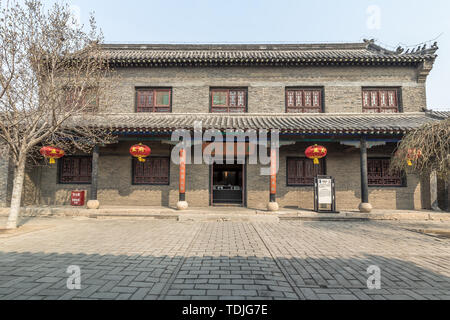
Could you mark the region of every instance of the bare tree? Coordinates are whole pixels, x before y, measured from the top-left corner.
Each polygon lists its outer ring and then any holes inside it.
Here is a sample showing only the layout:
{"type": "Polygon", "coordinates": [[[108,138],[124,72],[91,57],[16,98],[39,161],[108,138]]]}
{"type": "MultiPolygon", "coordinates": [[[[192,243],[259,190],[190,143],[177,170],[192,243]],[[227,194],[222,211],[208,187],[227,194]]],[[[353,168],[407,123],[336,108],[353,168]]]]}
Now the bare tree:
{"type": "Polygon", "coordinates": [[[429,174],[435,171],[439,178],[446,180],[450,175],[450,118],[444,120],[426,124],[416,130],[412,131],[405,136],[399,144],[393,158],[390,169],[393,171],[405,171],[410,169],[421,176],[431,175],[429,174]]]}
{"type": "Polygon", "coordinates": [[[67,5],[56,4],[47,11],[39,0],[26,0],[23,5],[16,1],[0,2],[0,78],[0,145],[8,154],[14,166],[14,178],[10,213],[7,224],[7,229],[16,228],[20,210],[26,163],[32,163],[42,158],[37,151],[43,144],[63,148],[66,152],[75,149],[87,152],[97,144],[110,143],[113,139],[112,135],[83,124],[87,118],[102,111],[102,106],[108,105],[109,94],[114,83],[114,73],[109,69],[106,59],[101,50],[102,35],[96,28],[95,20],[91,14],[89,32],[84,32],[85,27],[77,24],[67,5]]]}

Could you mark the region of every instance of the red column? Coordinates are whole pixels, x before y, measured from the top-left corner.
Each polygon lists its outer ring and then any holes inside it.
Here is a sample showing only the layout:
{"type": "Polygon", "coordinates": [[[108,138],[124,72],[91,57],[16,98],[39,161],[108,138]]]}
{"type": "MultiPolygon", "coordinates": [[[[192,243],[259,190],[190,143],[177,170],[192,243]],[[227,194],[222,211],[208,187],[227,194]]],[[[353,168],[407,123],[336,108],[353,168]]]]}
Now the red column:
{"type": "Polygon", "coordinates": [[[276,180],[277,168],[277,150],[273,148],[271,150],[271,158],[270,177],[270,202],[276,202],[276,194],[277,184],[276,180]]]}
{"type": "Polygon", "coordinates": [[[179,201],[185,201],[185,197],[186,179],[186,150],[181,148],[180,153],[180,163],[179,182],[179,201]]]}

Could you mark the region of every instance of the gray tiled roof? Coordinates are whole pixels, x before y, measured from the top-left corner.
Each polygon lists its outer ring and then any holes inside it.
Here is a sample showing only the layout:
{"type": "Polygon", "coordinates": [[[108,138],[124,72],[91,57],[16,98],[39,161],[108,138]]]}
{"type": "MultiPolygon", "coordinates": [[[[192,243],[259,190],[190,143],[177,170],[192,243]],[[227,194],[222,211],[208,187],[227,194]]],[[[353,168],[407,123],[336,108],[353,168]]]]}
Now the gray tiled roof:
{"type": "Polygon", "coordinates": [[[416,64],[426,60],[432,60],[436,58],[435,53],[437,49],[436,45],[430,48],[423,47],[411,52],[391,51],[378,46],[372,41],[367,40],[363,43],[323,44],[267,44],[253,45],[243,44],[239,45],[235,44],[210,45],[176,44],[143,45],[137,44],[107,44],[102,46],[112,63],[125,66],[142,65],[154,66],[187,65],[281,65],[312,64],[390,64],[394,63],[407,64],[416,64]]]}
{"type": "Polygon", "coordinates": [[[283,132],[314,133],[353,133],[386,134],[402,133],[419,127],[424,124],[441,119],[426,113],[378,114],[211,114],[173,114],[132,113],[128,114],[97,115],[76,120],[96,127],[126,132],[171,131],[175,129],[193,129],[195,121],[201,121],[203,129],[279,129],[283,132]]]}
{"type": "Polygon", "coordinates": [[[434,118],[441,119],[445,119],[450,118],[450,111],[446,111],[430,110],[431,111],[427,111],[427,114],[434,118]]]}

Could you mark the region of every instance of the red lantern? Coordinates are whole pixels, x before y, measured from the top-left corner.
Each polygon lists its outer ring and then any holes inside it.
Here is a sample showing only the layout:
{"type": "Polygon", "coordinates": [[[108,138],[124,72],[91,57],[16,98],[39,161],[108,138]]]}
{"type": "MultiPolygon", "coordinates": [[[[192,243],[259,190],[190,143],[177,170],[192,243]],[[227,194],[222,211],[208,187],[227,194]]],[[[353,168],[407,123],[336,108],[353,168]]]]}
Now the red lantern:
{"type": "Polygon", "coordinates": [[[327,149],[324,147],[316,144],[316,145],[308,147],[305,152],[306,157],[314,160],[314,164],[317,165],[319,164],[319,159],[324,158],[327,154],[327,149]]]}
{"type": "Polygon", "coordinates": [[[138,158],[138,161],[141,162],[145,162],[145,158],[149,156],[151,152],[151,150],[148,146],[144,145],[141,143],[137,144],[139,145],[133,145],[130,149],[130,154],[134,157],[138,158]]]}
{"type": "Polygon", "coordinates": [[[65,152],[62,149],[54,147],[49,146],[45,146],[40,149],[40,154],[46,158],[49,158],[49,163],[52,164],[56,163],[55,159],[58,159],[64,156],[65,152]]]}
{"type": "Polygon", "coordinates": [[[407,162],[408,166],[412,166],[412,161],[417,159],[422,156],[422,151],[419,149],[408,149],[407,160],[407,162]]]}

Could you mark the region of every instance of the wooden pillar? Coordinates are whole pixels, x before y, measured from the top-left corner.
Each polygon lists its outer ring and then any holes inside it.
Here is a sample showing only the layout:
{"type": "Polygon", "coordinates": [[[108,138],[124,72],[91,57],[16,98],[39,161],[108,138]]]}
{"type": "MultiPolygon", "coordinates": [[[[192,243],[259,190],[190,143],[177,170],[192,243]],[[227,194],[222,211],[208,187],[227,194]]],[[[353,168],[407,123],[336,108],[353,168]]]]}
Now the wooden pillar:
{"type": "Polygon", "coordinates": [[[367,174],[368,174],[367,153],[367,145],[366,138],[362,136],[361,141],[360,152],[361,174],[361,202],[364,203],[368,203],[368,178],[367,174]]]}
{"type": "Polygon", "coordinates": [[[270,202],[276,202],[277,181],[277,175],[276,177],[277,171],[277,153],[276,149],[271,149],[271,157],[270,178],[270,202]]]}
{"type": "Polygon", "coordinates": [[[277,204],[276,197],[276,192],[277,186],[276,182],[277,166],[277,159],[278,153],[277,155],[278,149],[273,147],[271,148],[270,159],[270,197],[269,202],[267,207],[269,211],[278,211],[279,209],[278,202],[277,204]]]}
{"type": "Polygon", "coordinates": [[[92,157],[92,172],[91,185],[90,200],[97,200],[98,186],[98,171],[99,151],[99,147],[98,145],[94,147],[92,157]]]}
{"type": "Polygon", "coordinates": [[[186,189],[186,149],[181,149],[180,152],[180,156],[179,187],[179,201],[177,204],[177,209],[180,210],[184,210],[188,208],[188,204],[186,201],[185,191],[186,189]]]}
{"type": "Polygon", "coordinates": [[[366,137],[362,136],[360,142],[360,156],[361,178],[361,203],[359,207],[361,212],[369,212],[373,209],[369,202],[368,179],[368,174],[367,151],[367,144],[366,137]]]}
{"type": "Polygon", "coordinates": [[[98,209],[100,205],[100,204],[97,198],[98,184],[98,173],[99,151],[99,146],[96,146],[93,148],[92,161],[91,185],[91,187],[89,200],[87,203],[87,208],[90,209],[98,209]]]}
{"type": "Polygon", "coordinates": [[[180,154],[179,183],[179,201],[185,201],[185,197],[186,179],[186,152],[185,148],[180,150],[180,154]]]}

